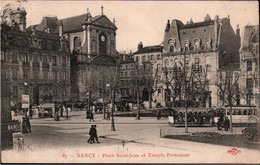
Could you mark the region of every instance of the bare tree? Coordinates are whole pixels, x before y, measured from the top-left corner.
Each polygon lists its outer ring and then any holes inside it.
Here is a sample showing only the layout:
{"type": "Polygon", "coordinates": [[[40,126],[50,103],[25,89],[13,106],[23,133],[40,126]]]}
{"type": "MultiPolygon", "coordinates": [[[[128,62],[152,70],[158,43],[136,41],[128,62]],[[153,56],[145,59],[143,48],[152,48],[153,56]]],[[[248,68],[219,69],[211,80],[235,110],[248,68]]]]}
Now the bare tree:
{"type": "Polygon", "coordinates": [[[239,88],[239,81],[240,73],[235,71],[234,67],[232,65],[228,65],[228,66],[219,70],[219,80],[215,84],[218,88],[220,92],[218,93],[222,98],[224,104],[224,100],[227,100],[227,103],[230,108],[230,131],[233,132],[232,121],[232,108],[237,99],[237,96],[242,93],[241,92],[239,88]]]}
{"type": "Polygon", "coordinates": [[[136,62],[133,69],[132,81],[131,86],[130,88],[134,90],[136,94],[137,106],[137,114],[136,119],[140,120],[140,109],[141,97],[143,90],[148,88],[148,86],[151,87],[153,83],[151,77],[152,76],[151,72],[152,72],[151,68],[151,64],[149,63],[146,64],[146,63],[142,65],[138,65],[136,62]]]}

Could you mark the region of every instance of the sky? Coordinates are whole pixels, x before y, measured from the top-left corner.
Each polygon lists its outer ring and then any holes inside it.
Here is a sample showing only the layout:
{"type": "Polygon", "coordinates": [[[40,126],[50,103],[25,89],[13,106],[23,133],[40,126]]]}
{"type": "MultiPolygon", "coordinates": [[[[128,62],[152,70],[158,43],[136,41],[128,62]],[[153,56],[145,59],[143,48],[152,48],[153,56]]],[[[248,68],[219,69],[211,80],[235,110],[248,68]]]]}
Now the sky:
{"type": "MultiPolygon", "coordinates": [[[[168,18],[170,20],[177,19],[183,22],[184,24],[192,18],[193,22],[199,22],[203,21],[206,14],[209,14],[212,20],[218,14],[220,18],[227,17],[229,15],[232,27],[235,31],[237,25],[239,24],[241,31],[241,36],[243,39],[243,30],[246,25],[259,25],[258,6],[258,1],[234,1],[230,2],[226,1],[215,1],[211,2],[199,1],[195,2],[191,1],[115,1],[29,1],[21,4],[21,6],[25,8],[27,12],[27,27],[31,25],[38,24],[44,16],[56,16],[60,19],[83,14],[86,13],[88,7],[92,16],[99,15],[101,14],[101,6],[104,6],[104,14],[112,21],[115,17],[117,29],[117,50],[120,52],[126,51],[127,54],[131,49],[134,53],[137,49],[138,42],[143,42],[144,46],[158,45],[162,43],[164,36],[164,32],[168,18]]],[[[1,10],[5,4],[9,1],[2,1],[1,10]]]]}

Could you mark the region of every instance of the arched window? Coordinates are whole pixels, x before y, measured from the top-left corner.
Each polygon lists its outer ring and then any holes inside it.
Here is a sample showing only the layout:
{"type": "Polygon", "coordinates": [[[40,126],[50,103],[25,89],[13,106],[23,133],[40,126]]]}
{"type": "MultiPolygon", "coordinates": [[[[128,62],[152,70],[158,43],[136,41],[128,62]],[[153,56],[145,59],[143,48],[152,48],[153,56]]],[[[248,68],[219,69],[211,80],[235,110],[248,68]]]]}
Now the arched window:
{"type": "Polygon", "coordinates": [[[211,39],[207,38],[206,40],[205,38],[205,49],[211,49],[211,39]]]}
{"type": "Polygon", "coordinates": [[[91,42],[91,51],[92,53],[96,53],[96,40],[94,38],[91,42]]]}
{"type": "Polygon", "coordinates": [[[195,39],[194,42],[194,50],[200,50],[200,39],[195,39]]]}
{"type": "Polygon", "coordinates": [[[169,45],[169,52],[174,52],[174,44],[175,44],[174,40],[171,39],[168,41],[169,45]]]}
{"type": "Polygon", "coordinates": [[[78,50],[78,49],[80,46],[80,41],[79,37],[74,37],[74,41],[73,44],[74,42],[73,47],[74,50],[78,50]]]}
{"type": "Polygon", "coordinates": [[[110,47],[110,54],[113,55],[114,53],[114,44],[115,43],[111,42],[110,47]]]}
{"type": "Polygon", "coordinates": [[[165,66],[168,67],[169,65],[169,60],[167,58],[165,61],[165,66]]]}
{"type": "Polygon", "coordinates": [[[187,40],[185,41],[184,42],[184,51],[189,51],[190,42],[187,40]]]}

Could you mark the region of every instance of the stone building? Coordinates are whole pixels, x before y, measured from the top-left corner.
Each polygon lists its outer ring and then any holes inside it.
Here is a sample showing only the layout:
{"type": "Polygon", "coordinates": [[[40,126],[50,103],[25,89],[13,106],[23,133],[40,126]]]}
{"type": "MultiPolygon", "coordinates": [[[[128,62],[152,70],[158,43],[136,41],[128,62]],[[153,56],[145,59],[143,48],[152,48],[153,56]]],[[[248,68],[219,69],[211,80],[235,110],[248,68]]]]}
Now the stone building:
{"type": "Polygon", "coordinates": [[[1,38],[1,72],[6,78],[12,93],[11,101],[13,105],[21,102],[21,95],[26,94],[30,95],[30,104],[39,104],[45,101],[47,97],[53,101],[58,101],[58,102],[70,100],[70,63],[69,42],[61,38],[57,35],[46,32],[36,30],[35,26],[26,29],[26,12],[18,8],[18,9],[10,13],[11,27],[7,24],[1,24],[2,29],[1,38]]]}
{"type": "MultiPolygon", "coordinates": [[[[118,59],[118,53],[116,50],[116,32],[117,28],[115,25],[115,18],[112,23],[103,13],[103,7],[101,7],[101,14],[93,17],[92,16],[88,9],[86,13],[81,15],[70,17],[63,19],[59,19],[56,17],[44,17],[39,25],[36,25],[36,29],[43,31],[47,31],[51,33],[58,34],[64,40],[68,41],[71,55],[70,61],[71,87],[71,101],[87,101],[91,93],[93,99],[100,97],[99,87],[96,86],[97,83],[94,81],[102,81],[98,79],[103,79],[104,76],[98,77],[99,73],[103,73],[103,71],[109,71],[109,73],[115,73],[116,68],[118,59]]],[[[108,83],[111,79],[111,75],[106,77],[106,83],[108,83]]]]}
{"type": "MultiPolygon", "coordinates": [[[[199,73],[207,67],[207,78],[210,80],[205,89],[208,93],[205,99],[201,98],[198,93],[194,101],[198,103],[205,103],[193,106],[214,107],[219,107],[221,102],[218,94],[218,90],[215,84],[218,80],[218,70],[223,67],[229,64],[239,63],[239,52],[240,42],[239,29],[237,29],[237,34],[234,32],[230,23],[230,18],[220,18],[217,15],[212,21],[208,14],[203,22],[194,22],[191,20],[185,24],[178,20],[168,20],[165,31],[163,45],[164,45],[163,54],[163,66],[162,64],[164,75],[161,81],[165,82],[165,73],[166,71],[169,79],[175,74],[176,70],[174,70],[174,66],[185,66],[190,69],[191,73],[193,72],[199,73]]],[[[167,87],[164,82],[162,94],[162,105],[173,98],[167,97],[171,91],[167,90],[167,87]]],[[[182,98],[176,98],[177,106],[183,106],[181,104],[182,98]]]]}
{"type": "Polygon", "coordinates": [[[143,100],[146,107],[152,106],[154,107],[155,106],[157,102],[161,103],[162,95],[162,90],[163,90],[161,81],[157,81],[161,79],[162,67],[162,46],[160,45],[149,46],[143,47],[143,43],[141,41],[138,45],[138,49],[134,54],[133,52],[133,57],[136,64],[140,66],[145,70],[150,68],[151,70],[151,78],[153,82],[154,85],[150,88],[149,85],[143,90],[142,95],[142,100],[143,100]],[[149,100],[151,104],[153,105],[149,105],[149,100]]]}
{"type": "Polygon", "coordinates": [[[255,105],[259,107],[259,74],[260,64],[259,66],[260,61],[259,54],[259,25],[254,25],[250,26],[250,25],[245,27],[244,38],[243,38],[241,47],[240,52],[240,67],[241,73],[240,82],[240,88],[243,89],[244,96],[242,97],[241,98],[241,105],[255,105]]]}

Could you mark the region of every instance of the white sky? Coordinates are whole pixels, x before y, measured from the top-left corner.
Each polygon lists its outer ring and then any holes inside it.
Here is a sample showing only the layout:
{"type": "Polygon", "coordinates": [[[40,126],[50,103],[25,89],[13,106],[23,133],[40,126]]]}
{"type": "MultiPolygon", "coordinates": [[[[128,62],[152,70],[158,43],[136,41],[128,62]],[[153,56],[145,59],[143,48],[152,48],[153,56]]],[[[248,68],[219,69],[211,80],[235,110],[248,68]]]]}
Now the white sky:
{"type": "MultiPolygon", "coordinates": [[[[177,19],[183,22],[184,24],[192,18],[194,22],[198,22],[203,21],[206,14],[210,15],[211,19],[214,19],[215,15],[219,15],[221,19],[230,15],[231,23],[234,30],[239,23],[242,32],[245,25],[259,25],[258,6],[258,1],[247,1],[243,2],[237,1],[229,2],[225,1],[209,2],[205,2],[201,1],[197,2],[161,1],[162,2],[144,1],[137,1],[133,2],[129,1],[65,1],[30,1],[20,5],[25,8],[27,12],[27,27],[31,25],[40,23],[43,16],[57,16],[59,19],[69,17],[86,13],[88,7],[93,17],[101,14],[101,6],[104,5],[104,14],[112,21],[114,17],[116,20],[116,26],[118,27],[117,34],[117,50],[121,52],[124,51],[136,51],[138,43],[142,41],[145,46],[160,44],[163,40],[165,27],[168,19],[177,19]]],[[[2,2],[1,8],[5,5],[6,1],[2,2]]]]}

